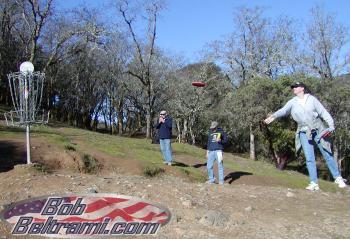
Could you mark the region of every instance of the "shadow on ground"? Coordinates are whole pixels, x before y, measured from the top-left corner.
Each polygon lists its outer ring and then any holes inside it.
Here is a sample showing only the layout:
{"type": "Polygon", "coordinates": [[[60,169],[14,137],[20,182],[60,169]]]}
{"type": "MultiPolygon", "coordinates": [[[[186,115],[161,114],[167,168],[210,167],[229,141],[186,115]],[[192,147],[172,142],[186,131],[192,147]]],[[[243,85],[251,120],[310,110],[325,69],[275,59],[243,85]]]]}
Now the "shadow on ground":
{"type": "Polygon", "coordinates": [[[15,142],[7,141],[0,141],[0,172],[6,172],[13,169],[15,165],[20,164],[26,164],[26,153],[24,149],[24,144],[19,144],[15,142]]]}
{"type": "Polygon", "coordinates": [[[190,166],[186,164],[181,162],[174,161],[172,164],[173,166],[184,167],[188,167],[190,166]]]}
{"type": "Polygon", "coordinates": [[[249,175],[253,175],[252,173],[240,171],[236,171],[238,172],[232,172],[226,175],[224,179],[224,180],[230,184],[232,184],[232,182],[238,179],[243,176],[249,175]]]}
{"type": "Polygon", "coordinates": [[[191,166],[195,168],[206,167],[207,165],[207,163],[201,163],[203,164],[200,163],[198,164],[193,165],[191,166]]]}

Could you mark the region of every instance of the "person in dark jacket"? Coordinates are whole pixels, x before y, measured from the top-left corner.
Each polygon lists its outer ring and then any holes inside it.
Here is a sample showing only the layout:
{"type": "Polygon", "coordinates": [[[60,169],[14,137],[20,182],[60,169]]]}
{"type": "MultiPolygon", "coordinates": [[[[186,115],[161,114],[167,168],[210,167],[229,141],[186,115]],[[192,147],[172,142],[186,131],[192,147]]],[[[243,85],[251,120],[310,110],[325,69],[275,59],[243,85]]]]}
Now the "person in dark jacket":
{"type": "Polygon", "coordinates": [[[210,129],[208,134],[207,151],[207,167],[209,180],[206,182],[211,184],[215,183],[215,179],[213,169],[214,163],[217,159],[218,169],[219,184],[223,185],[224,183],[224,178],[223,155],[223,150],[224,146],[227,142],[227,137],[225,133],[222,129],[218,127],[218,122],[214,121],[210,124],[210,129]]]}
{"type": "Polygon", "coordinates": [[[166,111],[161,111],[157,126],[156,127],[158,130],[158,135],[160,144],[160,148],[163,155],[164,163],[164,164],[172,166],[172,151],[171,147],[172,129],[172,118],[167,115],[166,111]]]}

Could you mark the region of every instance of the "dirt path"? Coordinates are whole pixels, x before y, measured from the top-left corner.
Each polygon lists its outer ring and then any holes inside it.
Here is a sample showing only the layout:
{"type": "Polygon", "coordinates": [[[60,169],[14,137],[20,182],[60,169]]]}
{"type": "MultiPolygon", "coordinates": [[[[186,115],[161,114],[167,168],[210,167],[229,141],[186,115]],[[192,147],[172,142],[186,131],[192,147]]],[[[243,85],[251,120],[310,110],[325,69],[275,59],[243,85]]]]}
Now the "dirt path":
{"type": "MultiPolygon", "coordinates": [[[[98,176],[58,171],[51,174],[42,174],[24,165],[20,165],[11,170],[0,174],[1,188],[0,204],[4,205],[16,201],[43,195],[70,193],[88,193],[92,189],[100,193],[114,193],[144,198],[168,207],[172,214],[172,219],[170,223],[160,230],[156,238],[295,238],[350,238],[350,210],[346,210],[350,204],[350,190],[342,190],[337,193],[313,192],[276,187],[236,184],[220,186],[189,182],[177,177],[165,176],[158,178],[146,178],[141,176],[121,175],[98,176]]],[[[6,238],[11,238],[9,231],[4,224],[0,222],[0,234],[6,238]]]]}

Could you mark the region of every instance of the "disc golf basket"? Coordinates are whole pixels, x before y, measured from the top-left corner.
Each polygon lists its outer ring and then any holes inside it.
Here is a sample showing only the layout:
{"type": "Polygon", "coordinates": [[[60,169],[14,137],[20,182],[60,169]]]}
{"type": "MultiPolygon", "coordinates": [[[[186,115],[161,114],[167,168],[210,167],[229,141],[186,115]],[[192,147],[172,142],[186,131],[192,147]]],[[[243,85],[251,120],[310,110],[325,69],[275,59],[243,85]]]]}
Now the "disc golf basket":
{"type": "Polygon", "coordinates": [[[44,110],[39,110],[41,102],[44,83],[45,74],[38,72],[34,72],[34,65],[30,62],[25,62],[20,65],[20,72],[16,72],[8,74],[9,86],[13,103],[14,109],[4,114],[6,123],[9,126],[21,127],[26,128],[26,136],[27,158],[27,164],[31,164],[30,157],[30,126],[36,124],[47,124],[49,117],[49,112],[45,113],[44,110]]]}

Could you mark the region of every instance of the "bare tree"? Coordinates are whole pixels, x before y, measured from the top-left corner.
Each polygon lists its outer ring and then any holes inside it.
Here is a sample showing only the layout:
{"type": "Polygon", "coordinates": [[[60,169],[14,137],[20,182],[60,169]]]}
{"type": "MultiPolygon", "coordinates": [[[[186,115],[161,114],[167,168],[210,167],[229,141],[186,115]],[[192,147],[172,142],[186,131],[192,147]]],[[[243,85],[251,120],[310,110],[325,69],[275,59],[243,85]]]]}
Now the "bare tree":
{"type": "Polygon", "coordinates": [[[46,86],[47,108],[52,110],[56,95],[60,86],[60,78],[59,74],[60,66],[64,65],[78,54],[85,49],[89,49],[88,55],[92,56],[94,53],[99,60],[106,54],[98,54],[103,53],[103,43],[102,38],[106,37],[106,31],[105,26],[98,21],[100,15],[94,10],[82,9],[78,8],[73,11],[67,11],[53,15],[52,19],[47,24],[41,40],[42,48],[41,58],[45,59],[41,70],[46,73],[47,77],[46,78],[47,82],[46,86]]]}
{"type": "Polygon", "coordinates": [[[16,63],[20,60],[23,50],[23,46],[16,33],[16,27],[19,21],[19,9],[15,1],[16,0],[11,0],[7,1],[0,1],[0,26],[1,30],[0,37],[0,86],[0,101],[8,105],[11,99],[10,94],[8,90],[8,82],[6,79],[6,75],[11,71],[16,71],[16,63]]]}
{"type": "Polygon", "coordinates": [[[134,50],[135,61],[130,66],[128,73],[140,81],[144,85],[146,93],[147,101],[145,105],[146,115],[146,138],[150,138],[151,134],[151,118],[153,113],[152,104],[152,100],[154,91],[152,81],[152,63],[156,57],[155,48],[155,44],[157,29],[157,22],[159,14],[163,7],[163,1],[151,1],[147,3],[146,8],[146,19],[148,23],[148,26],[145,39],[147,40],[144,43],[137,35],[134,24],[136,17],[132,15],[130,4],[130,1],[126,0],[118,1],[118,10],[122,17],[126,25],[131,36],[135,51],[134,50]]]}
{"type": "Polygon", "coordinates": [[[309,66],[311,70],[319,76],[325,79],[334,79],[339,73],[343,73],[344,68],[350,63],[348,59],[343,60],[342,54],[345,46],[348,40],[348,31],[344,25],[336,22],[335,15],[325,12],[322,7],[316,5],[311,11],[312,20],[307,27],[307,31],[304,37],[307,44],[307,48],[303,50],[304,54],[304,62],[309,66]]]}
{"type": "Polygon", "coordinates": [[[179,142],[189,142],[192,144],[196,144],[198,139],[205,134],[206,137],[206,131],[211,120],[216,120],[220,121],[220,116],[223,112],[217,112],[223,110],[219,105],[224,99],[228,91],[230,91],[232,86],[225,76],[222,73],[220,68],[213,63],[209,62],[200,62],[202,63],[190,64],[178,70],[171,80],[168,83],[171,89],[169,92],[169,98],[167,102],[167,105],[176,121],[179,142]],[[190,85],[192,81],[202,81],[208,85],[204,88],[197,88],[190,85]]]}
{"type": "Polygon", "coordinates": [[[36,0],[16,0],[17,4],[21,7],[21,15],[23,19],[24,23],[24,27],[30,35],[26,40],[25,44],[28,45],[28,49],[29,61],[34,62],[38,46],[38,41],[41,35],[44,26],[50,16],[52,10],[52,6],[53,0],[42,0],[44,1],[36,0]]]}
{"type": "MultiPolygon", "coordinates": [[[[235,13],[235,31],[225,40],[212,43],[212,53],[214,53],[215,58],[222,62],[229,70],[235,84],[240,85],[246,85],[255,78],[267,78],[275,80],[281,75],[291,71],[290,66],[295,58],[294,52],[296,47],[296,40],[293,36],[292,25],[292,21],[285,17],[281,18],[274,22],[263,16],[263,8],[258,7],[254,8],[247,8],[243,7],[238,9],[235,13]]],[[[250,157],[255,160],[255,137],[254,132],[258,124],[252,120],[244,121],[250,132],[250,157]]],[[[259,98],[251,99],[254,102],[261,100],[259,98]]],[[[258,97],[258,95],[251,95],[249,97],[258,97]]]]}
{"type": "Polygon", "coordinates": [[[247,8],[243,7],[236,10],[234,17],[234,22],[235,30],[230,36],[223,40],[216,41],[209,45],[211,49],[209,54],[221,62],[226,66],[235,82],[245,84],[247,80],[257,77],[268,77],[271,79],[275,79],[280,75],[290,71],[289,66],[292,61],[296,46],[292,25],[292,21],[286,17],[282,17],[273,22],[269,19],[263,16],[264,9],[259,7],[253,8],[247,8]]]}
{"type": "Polygon", "coordinates": [[[127,70],[127,63],[131,57],[128,47],[127,41],[124,35],[116,31],[109,34],[110,41],[105,45],[105,49],[102,55],[105,62],[105,75],[103,83],[107,98],[109,102],[107,105],[109,105],[110,131],[113,134],[115,130],[113,122],[114,122],[112,115],[114,111],[117,116],[117,124],[118,134],[122,136],[124,127],[123,126],[125,104],[127,92],[126,91],[126,86],[129,76],[123,73],[127,70]]]}

